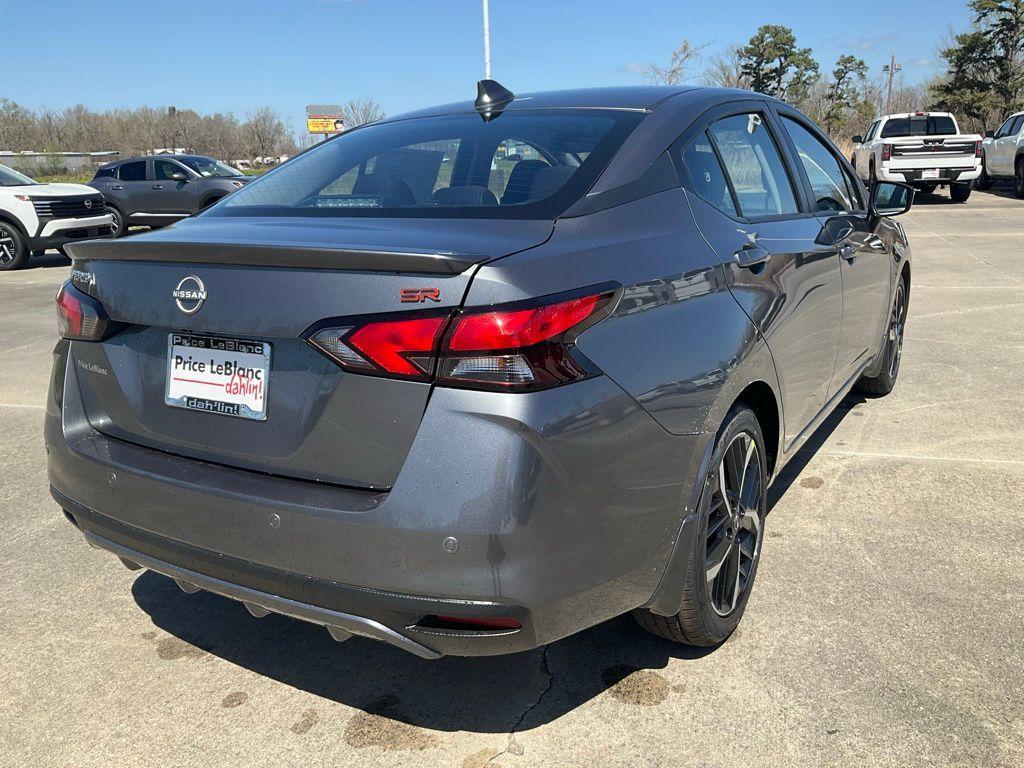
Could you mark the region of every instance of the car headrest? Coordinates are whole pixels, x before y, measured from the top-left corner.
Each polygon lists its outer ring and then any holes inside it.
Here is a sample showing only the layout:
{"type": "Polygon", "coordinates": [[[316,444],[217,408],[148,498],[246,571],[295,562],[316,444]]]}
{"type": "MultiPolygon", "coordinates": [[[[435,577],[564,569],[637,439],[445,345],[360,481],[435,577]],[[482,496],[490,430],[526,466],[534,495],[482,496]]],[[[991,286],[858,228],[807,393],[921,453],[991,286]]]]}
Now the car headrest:
{"type": "Polygon", "coordinates": [[[427,201],[429,205],[444,206],[484,206],[497,205],[498,201],[495,195],[486,187],[474,185],[462,185],[464,186],[447,187],[436,189],[427,201]]]}
{"type": "Polygon", "coordinates": [[[533,177],[539,169],[550,167],[548,163],[541,160],[520,160],[513,166],[500,203],[504,205],[521,203],[529,199],[533,177]]]}

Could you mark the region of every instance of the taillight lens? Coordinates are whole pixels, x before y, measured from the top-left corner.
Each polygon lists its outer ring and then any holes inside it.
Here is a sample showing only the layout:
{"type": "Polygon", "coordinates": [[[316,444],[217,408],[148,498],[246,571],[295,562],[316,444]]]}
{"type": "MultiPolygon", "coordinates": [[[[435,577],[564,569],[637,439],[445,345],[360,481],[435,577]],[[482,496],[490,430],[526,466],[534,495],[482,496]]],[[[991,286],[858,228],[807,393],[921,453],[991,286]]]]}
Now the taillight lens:
{"type": "Polygon", "coordinates": [[[573,348],[575,338],[584,330],[603,318],[610,309],[614,292],[608,291],[558,300],[547,300],[480,311],[469,310],[455,318],[440,360],[437,377],[442,383],[488,389],[527,390],[551,387],[588,377],[595,372],[594,367],[573,348]]]}
{"type": "Polygon", "coordinates": [[[432,376],[437,349],[450,314],[423,317],[386,318],[338,327],[327,327],[313,333],[309,338],[309,342],[344,368],[356,372],[421,380],[427,380],[432,376]]]}
{"type": "Polygon", "coordinates": [[[883,143],[882,148],[881,157],[882,161],[887,161],[891,159],[892,151],[892,144],[888,143],[883,143]]]}
{"type": "Polygon", "coordinates": [[[555,297],[452,314],[421,314],[362,319],[316,328],[307,336],[309,343],[345,369],[353,372],[426,381],[435,380],[446,385],[506,391],[521,391],[547,388],[589,377],[598,371],[574,347],[575,337],[611,312],[615,289],[555,297]]]}
{"type": "Polygon", "coordinates": [[[983,145],[982,141],[975,141],[976,148],[975,149],[975,154],[976,158],[981,158],[983,155],[983,145]]]}
{"type": "Polygon", "coordinates": [[[76,288],[68,281],[63,284],[56,297],[58,328],[59,335],[67,339],[85,341],[98,341],[103,338],[110,324],[108,315],[101,304],[95,299],[76,288]]]}

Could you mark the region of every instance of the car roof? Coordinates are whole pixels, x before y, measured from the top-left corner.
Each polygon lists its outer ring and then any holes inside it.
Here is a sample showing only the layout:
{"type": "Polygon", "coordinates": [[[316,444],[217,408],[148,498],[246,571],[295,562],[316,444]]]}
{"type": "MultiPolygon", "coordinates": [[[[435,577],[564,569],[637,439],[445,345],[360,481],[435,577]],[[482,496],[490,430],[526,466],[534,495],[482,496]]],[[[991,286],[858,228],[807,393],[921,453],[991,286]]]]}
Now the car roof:
{"type": "Polygon", "coordinates": [[[142,156],[138,156],[120,159],[101,165],[100,168],[116,167],[129,162],[145,161],[152,159],[170,159],[182,161],[184,160],[207,159],[214,159],[207,156],[199,155],[162,153],[162,154],[142,156]]]}
{"type": "MultiPolygon", "coordinates": [[[[672,96],[690,91],[701,90],[698,86],[630,86],[585,88],[516,94],[515,99],[502,111],[516,111],[530,109],[585,108],[645,111],[652,109],[660,102],[672,96]]],[[[397,120],[436,115],[474,112],[474,100],[466,100],[417,110],[395,116],[384,121],[397,120]]]]}

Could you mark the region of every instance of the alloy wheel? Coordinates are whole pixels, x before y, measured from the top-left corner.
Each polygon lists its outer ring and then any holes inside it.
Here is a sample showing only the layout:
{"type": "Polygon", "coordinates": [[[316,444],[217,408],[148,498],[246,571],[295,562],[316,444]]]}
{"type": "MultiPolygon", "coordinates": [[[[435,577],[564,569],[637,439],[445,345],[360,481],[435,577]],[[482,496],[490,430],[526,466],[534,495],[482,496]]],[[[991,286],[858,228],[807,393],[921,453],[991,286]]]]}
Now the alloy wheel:
{"type": "Polygon", "coordinates": [[[899,369],[902,352],[906,314],[906,297],[904,285],[902,281],[898,285],[892,313],[889,324],[888,337],[888,350],[889,372],[890,378],[895,379],[899,369]]]}
{"type": "Polygon", "coordinates": [[[760,514],[766,489],[762,480],[762,457],[756,441],[749,432],[744,431],[734,437],[725,451],[715,474],[715,486],[709,508],[705,547],[706,588],[712,607],[721,616],[727,616],[735,610],[750,583],[754,565],[760,549],[762,523],[760,514]]]}
{"type": "Polygon", "coordinates": [[[16,244],[13,237],[6,227],[0,225],[0,265],[7,265],[14,261],[16,254],[16,244]]]}
{"type": "Polygon", "coordinates": [[[116,236],[121,228],[121,217],[119,212],[115,209],[111,208],[110,211],[112,217],[112,221],[111,228],[113,235],[116,236]]]}

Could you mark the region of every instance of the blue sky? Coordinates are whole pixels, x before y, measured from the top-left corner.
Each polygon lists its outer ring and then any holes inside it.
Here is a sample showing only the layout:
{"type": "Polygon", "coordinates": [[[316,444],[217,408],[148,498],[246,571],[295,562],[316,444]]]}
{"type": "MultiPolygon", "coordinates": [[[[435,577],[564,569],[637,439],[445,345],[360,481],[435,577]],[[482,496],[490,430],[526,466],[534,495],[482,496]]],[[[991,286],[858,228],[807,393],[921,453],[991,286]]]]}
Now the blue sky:
{"type": "MultiPolygon", "coordinates": [[[[4,37],[19,44],[0,47],[0,95],[32,107],[65,107],[80,102],[91,108],[173,105],[207,111],[232,111],[240,115],[264,103],[276,108],[298,131],[306,103],[333,103],[366,96],[375,97],[389,114],[472,96],[482,71],[481,0],[104,0],[100,3],[73,0],[0,0],[4,37]]],[[[658,0],[491,0],[493,75],[514,91],[643,83],[638,67],[648,61],[664,61],[682,38],[709,45],[706,55],[746,40],[763,22],[792,26],[800,45],[811,47],[825,70],[844,52],[859,55],[877,72],[892,52],[903,64],[907,83],[918,82],[938,73],[937,48],[949,29],[965,29],[971,18],[962,0],[859,0],[849,3],[734,0],[694,2],[658,0]]]]}

